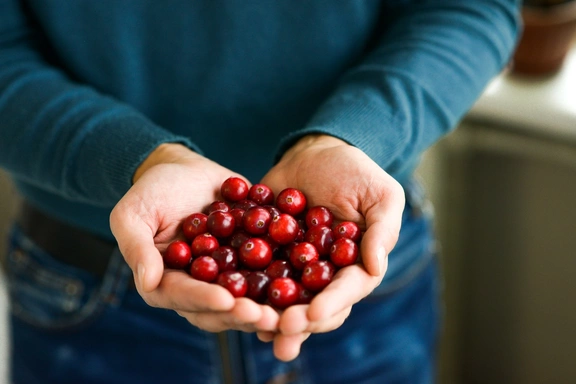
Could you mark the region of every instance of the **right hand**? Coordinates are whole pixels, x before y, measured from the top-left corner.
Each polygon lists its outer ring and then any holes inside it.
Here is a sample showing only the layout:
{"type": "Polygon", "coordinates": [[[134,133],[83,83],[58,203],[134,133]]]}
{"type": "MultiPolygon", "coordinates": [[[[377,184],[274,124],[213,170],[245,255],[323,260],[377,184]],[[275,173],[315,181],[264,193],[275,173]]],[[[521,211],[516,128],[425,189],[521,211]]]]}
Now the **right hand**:
{"type": "Polygon", "coordinates": [[[243,177],[231,171],[179,144],[162,144],[141,165],[135,173],[132,187],[113,209],[110,218],[111,229],[117,241],[121,252],[134,274],[137,290],[147,304],[156,307],[171,309],[187,319],[192,324],[206,331],[217,332],[232,329],[248,332],[277,331],[278,313],[269,306],[258,304],[247,298],[234,298],[224,287],[192,279],[186,272],[164,269],[162,253],[170,242],[179,237],[181,221],[191,213],[198,212],[218,198],[222,181],[232,176],[243,177]]]}

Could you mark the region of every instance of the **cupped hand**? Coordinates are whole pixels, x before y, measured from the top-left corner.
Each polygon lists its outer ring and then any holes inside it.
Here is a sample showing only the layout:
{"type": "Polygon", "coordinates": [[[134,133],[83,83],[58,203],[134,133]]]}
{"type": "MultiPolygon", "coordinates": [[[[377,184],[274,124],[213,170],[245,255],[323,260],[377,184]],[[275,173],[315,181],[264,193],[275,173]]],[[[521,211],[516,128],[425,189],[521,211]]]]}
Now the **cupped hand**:
{"type": "Polygon", "coordinates": [[[216,332],[233,329],[249,332],[277,330],[278,314],[268,306],[260,305],[246,298],[234,298],[224,287],[192,279],[186,272],[165,269],[161,253],[181,232],[180,224],[189,214],[202,211],[207,205],[219,198],[220,185],[230,176],[240,176],[179,144],[162,144],[141,165],[135,173],[132,187],[113,209],[110,218],[110,225],[121,252],[133,272],[138,292],[149,305],[174,310],[194,325],[207,331],[216,332]]]}
{"type": "Polygon", "coordinates": [[[362,263],[343,268],[334,277],[332,282],[307,305],[296,305],[288,308],[281,314],[278,332],[259,332],[258,336],[262,341],[274,341],[274,353],[280,360],[291,360],[299,354],[301,345],[310,333],[328,332],[341,326],[349,314],[353,305],[371,293],[381,282],[387,268],[387,255],[397,243],[405,201],[403,189],[399,183],[382,169],[362,151],[334,137],[323,135],[311,135],[303,138],[292,147],[261,181],[277,192],[290,186],[301,190],[307,195],[308,207],[323,205],[330,209],[338,221],[354,221],[365,231],[360,246],[362,263]]]}

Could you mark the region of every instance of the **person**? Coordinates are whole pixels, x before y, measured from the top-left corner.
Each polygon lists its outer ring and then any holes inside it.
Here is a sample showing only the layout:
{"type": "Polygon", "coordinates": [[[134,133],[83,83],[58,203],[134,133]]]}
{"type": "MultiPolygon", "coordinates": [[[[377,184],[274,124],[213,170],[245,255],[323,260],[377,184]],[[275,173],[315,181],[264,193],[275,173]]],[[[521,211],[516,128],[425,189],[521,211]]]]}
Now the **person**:
{"type": "Polygon", "coordinates": [[[424,195],[413,175],[422,153],[456,126],[491,79],[507,64],[519,33],[518,0],[301,1],[135,1],[1,0],[0,5],[0,165],[9,172],[24,202],[10,236],[6,276],[9,285],[11,350],[9,367],[12,383],[142,383],[163,382],[212,383],[433,383],[441,315],[440,282],[431,216],[422,206],[424,195]],[[280,312],[245,298],[235,298],[225,289],[164,268],[161,253],[177,235],[182,219],[217,199],[220,183],[232,175],[270,186],[276,193],[289,186],[305,192],[311,204],[329,207],[338,219],[356,221],[365,231],[361,245],[362,264],[343,268],[331,284],[308,305],[297,305],[280,312]]]}

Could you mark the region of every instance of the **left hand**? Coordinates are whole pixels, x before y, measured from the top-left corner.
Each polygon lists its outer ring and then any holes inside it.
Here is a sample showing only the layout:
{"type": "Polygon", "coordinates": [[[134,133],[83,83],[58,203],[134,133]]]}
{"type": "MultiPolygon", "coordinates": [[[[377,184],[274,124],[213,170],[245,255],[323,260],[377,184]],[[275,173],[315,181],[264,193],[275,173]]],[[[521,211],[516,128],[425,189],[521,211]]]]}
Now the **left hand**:
{"type": "Polygon", "coordinates": [[[281,314],[278,333],[258,332],[261,341],[274,341],[274,355],[281,360],[288,361],[297,357],[302,343],[312,333],[322,333],[331,331],[341,326],[349,314],[353,305],[371,293],[381,282],[387,268],[387,256],[397,242],[405,200],[402,186],[381,168],[362,151],[334,137],[323,135],[309,135],[297,142],[267,174],[261,182],[269,186],[277,193],[288,187],[300,189],[306,194],[308,206],[323,205],[332,211],[336,220],[356,222],[365,231],[360,246],[362,263],[343,268],[334,277],[333,281],[307,305],[297,305],[289,307],[281,314]]]}

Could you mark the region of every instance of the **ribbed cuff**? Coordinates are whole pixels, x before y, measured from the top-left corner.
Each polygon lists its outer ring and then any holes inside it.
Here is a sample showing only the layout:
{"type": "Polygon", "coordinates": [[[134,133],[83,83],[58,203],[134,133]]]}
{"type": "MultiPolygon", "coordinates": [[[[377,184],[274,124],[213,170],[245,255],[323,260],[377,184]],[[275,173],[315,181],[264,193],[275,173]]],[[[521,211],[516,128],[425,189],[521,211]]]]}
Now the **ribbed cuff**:
{"type": "Polygon", "coordinates": [[[81,151],[78,156],[78,164],[75,172],[84,172],[90,170],[88,174],[76,174],[80,189],[86,192],[104,205],[115,204],[128,190],[132,184],[132,177],[137,168],[153,150],[163,143],[181,143],[197,153],[202,153],[189,138],[177,135],[159,127],[137,113],[132,113],[122,116],[113,115],[99,123],[84,140],[81,151]]]}

